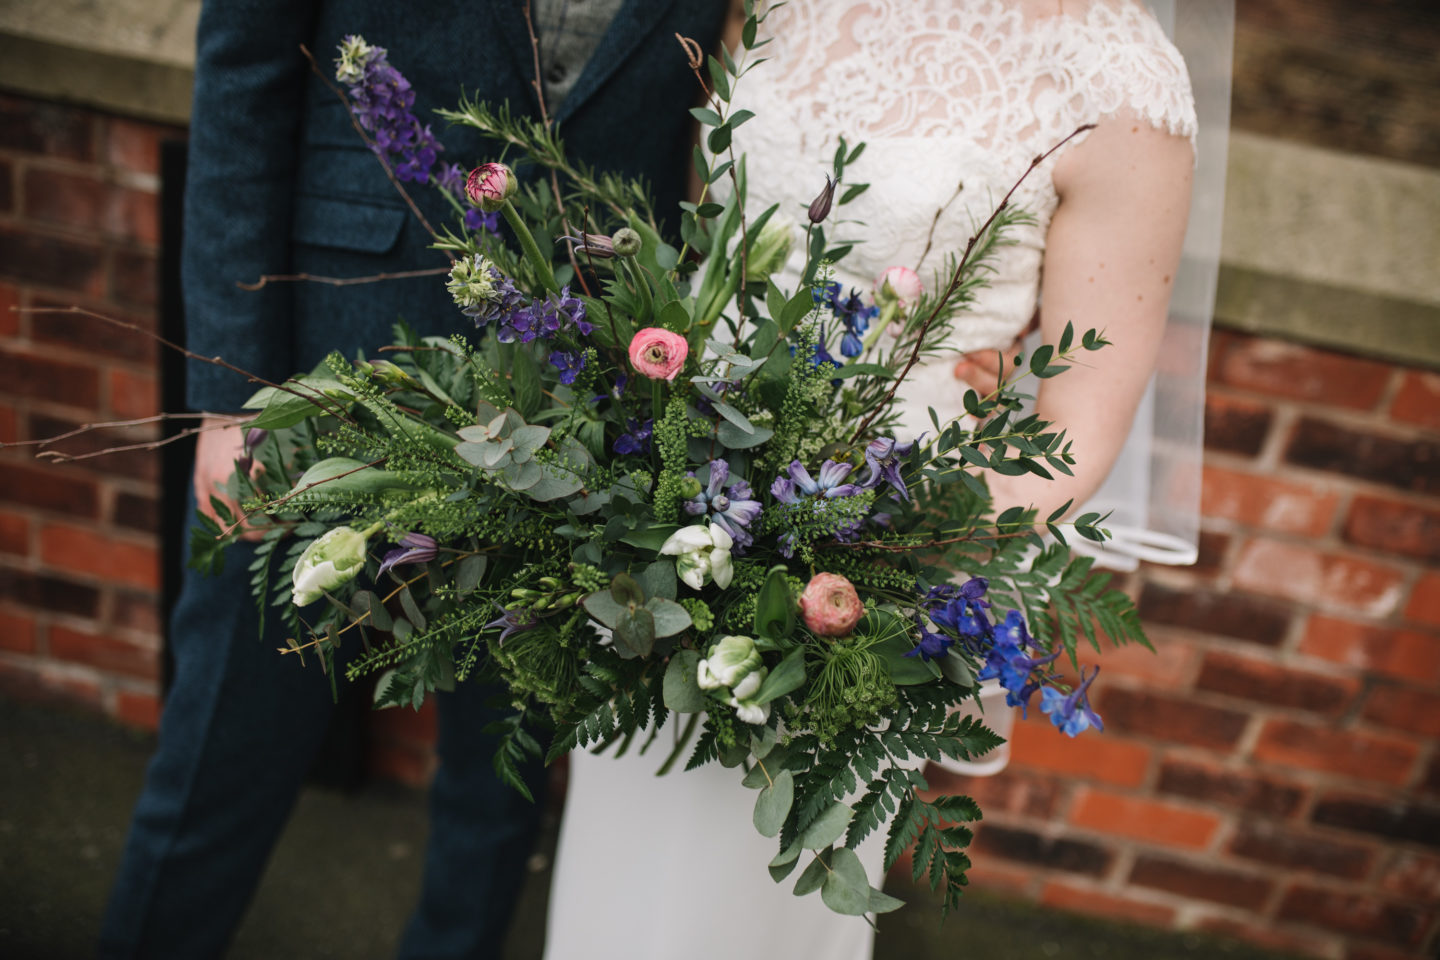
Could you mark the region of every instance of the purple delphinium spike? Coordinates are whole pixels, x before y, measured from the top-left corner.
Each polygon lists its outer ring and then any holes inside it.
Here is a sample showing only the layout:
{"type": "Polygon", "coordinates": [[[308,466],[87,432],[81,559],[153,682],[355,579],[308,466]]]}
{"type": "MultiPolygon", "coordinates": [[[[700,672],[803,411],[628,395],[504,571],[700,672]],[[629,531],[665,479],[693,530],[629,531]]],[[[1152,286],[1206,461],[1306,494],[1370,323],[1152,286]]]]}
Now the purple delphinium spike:
{"type": "Polygon", "coordinates": [[[930,631],[926,629],[922,618],[917,617],[917,626],[920,632],[920,636],[916,647],[902,656],[909,657],[914,657],[918,655],[922,660],[927,661],[935,660],[947,655],[954,642],[952,638],[940,633],[930,631]]]}
{"type": "Polygon", "coordinates": [[[372,136],[375,150],[389,159],[396,177],[401,181],[425,183],[431,180],[431,170],[443,148],[436,140],[430,128],[420,124],[413,112],[415,94],[409,82],[389,63],[385,48],[367,46],[359,37],[347,37],[341,46],[341,59],[337,65],[337,78],[347,83],[353,114],[360,126],[372,136]]]}
{"type": "Polygon", "coordinates": [[[554,351],[548,357],[550,364],[556,367],[559,372],[559,383],[572,386],[580,371],[585,367],[586,354],[579,351],[554,351]]]}
{"type": "Polygon", "coordinates": [[[430,536],[416,532],[408,532],[401,538],[399,545],[387,552],[376,575],[377,582],[388,571],[399,564],[425,563],[438,557],[438,547],[436,541],[430,536]]]}
{"type": "Polygon", "coordinates": [[[1100,669],[1097,665],[1087,679],[1083,668],[1081,674],[1082,682],[1068,695],[1048,685],[1042,689],[1041,711],[1050,716],[1052,723],[1068,736],[1074,737],[1092,727],[1103,732],[1104,727],[1100,717],[1091,707],[1088,701],[1088,689],[1098,675],[1100,669]]]}
{"type": "Polygon", "coordinates": [[[653,432],[653,419],[647,419],[643,422],[633,418],[629,418],[626,425],[627,431],[618,437],[612,447],[614,452],[621,455],[636,454],[646,454],[650,452],[653,432]]]}

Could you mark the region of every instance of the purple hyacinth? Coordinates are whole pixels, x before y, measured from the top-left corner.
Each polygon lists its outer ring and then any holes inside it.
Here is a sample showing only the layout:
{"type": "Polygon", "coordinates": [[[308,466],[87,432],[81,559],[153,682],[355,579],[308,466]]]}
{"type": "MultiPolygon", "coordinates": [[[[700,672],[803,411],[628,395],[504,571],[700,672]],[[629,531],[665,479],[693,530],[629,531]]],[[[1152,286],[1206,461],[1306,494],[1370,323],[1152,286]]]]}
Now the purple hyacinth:
{"type": "Polygon", "coordinates": [[[754,542],[749,528],[761,511],[761,503],[753,498],[753,491],[742,477],[729,481],[729,464],[724,458],[711,461],[708,484],[695,496],[684,504],[685,512],[691,516],[709,516],[711,521],[729,533],[737,549],[747,547],[754,542]]]}
{"type": "Polygon", "coordinates": [[[788,475],[776,479],[771,485],[771,494],[782,504],[798,503],[803,495],[831,499],[852,496],[864,489],[859,485],[843,482],[853,469],[851,464],[828,460],[820,467],[818,479],[813,479],[800,460],[794,460],[788,469],[788,475]]]}
{"type": "Polygon", "coordinates": [[[626,425],[627,431],[617,438],[612,448],[615,453],[620,455],[637,454],[648,454],[651,448],[653,429],[653,419],[647,419],[643,422],[633,418],[629,418],[626,425]]]}
{"type": "Polygon", "coordinates": [[[1100,669],[1097,665],[1087,679],[1082,668],[1080,685],[1068,695],[1050,686],[1043,687],[1041,709],[1043,713],[1049,715],[1053,724],[1068,736],[1074,737],[1092,727],[1102,732],[1104,728],[1100,716],[1093,710],[1088,702],[1088,689],[1098,675],[1100,669]]]}
{"type": "Polygon", "coordinates": [[[908,500],[908,489],[900,473],[901,461],[911,453],[915,445],[915,441],[900,442],[894,438],[882,437],[872,441],[866,446],[864,454],[866,463],[870,471],[862,485],[867,488],[875,488],[883,481],[889,483],[901,500],[908,500]]]}
{"type": "Polygon", "coordinates": [[[422,126],[413,113],[415,94],[409,82],[388,62],[386,49],[367,45],[360,37],[346,37],[341,46],[341,57],[337,62],[337,79],[347,84],[353,113],[359,125],[373,137],[375,152],[390,160],[395,175],[400,181],[426,183],[430,181],[432,169],[442,149],[428,126],[422,126]]]}
{"type": "Polygon", "coordinates": [[[586,357],[585,352],[575,351],[555,351],[550,354],[549,361],[559,372],[559,382],[566,385],[573,384],[580,371],[584,369],[586,357]]]}
{"type": "Polygon", "coordinates": [[[399,564],[426,563],[438,557],[438,546],[433,537],[416,532],[408,532],[401,539],[396,547],[387,552],[376,575],[377,582],[388,571],[399,564]]]}

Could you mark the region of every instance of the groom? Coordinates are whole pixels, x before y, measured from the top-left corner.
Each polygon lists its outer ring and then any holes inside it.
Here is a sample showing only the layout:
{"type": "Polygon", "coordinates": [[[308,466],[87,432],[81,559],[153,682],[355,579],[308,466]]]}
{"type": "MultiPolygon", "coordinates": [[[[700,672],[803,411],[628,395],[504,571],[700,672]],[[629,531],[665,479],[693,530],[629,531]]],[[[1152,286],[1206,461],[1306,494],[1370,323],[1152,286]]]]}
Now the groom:
{"type": "MultiPolygon", "coordinates": [[[[465,92],[535,115],[534,67],[522,0],[206,0],[199,23],[182,256],[189,347],[275,381],[315,366],[331,349],[350,355],[390,342],[390,325],[401,316],[422,334],[447,334],[463,326],[439,276],[347,286],[273,283],[254,293],[235,284],[278,273],[354,278],[445,264],[351,126],[345,111],[300,55],[304,43],[326,68],[341,37],[354,33],[383,48],[416,90],[415,114],[424,119],[465,92]]],[[[332,706],[328,682],[317,670],[276,654],[284,638],[272,614],[262,641],[248,583],[252,548],[234,547],[219,577],[187,573],[170,627],[175,676],[102,931],[100,956],[107,958],[210,958],[224,953],[322,739],[332,706]]],[[[696,88],[675,33],[714,48],[727,4],[721,0],[535,0],[547,106],[575,160],[650,182],[662,216],[682,200],[696,88]]],[[[486,703],[490,692],[471,684],[438,695],[440,765],[431,792],[431,831],[422,896],[400,947],[404,959],[497,956],[532,839],[538,809],[495,780],[489,764],[494,744],[481,730],[499,714],[486,703]]],[[[193,363],[188,372],[188,403],[196,410],[237,411],[255,386],[217,367],[193,363]]],[[[193,493],[202,505],[233,468],[243,431],[233,428],[201,434],[193,493]]],[[[443,161],[472,165],[495,156],[470,130],[438,129],[443,161]]],[[[412,184],[412,193],[434,225],[450,219],[433,188],[412,184]]]]}

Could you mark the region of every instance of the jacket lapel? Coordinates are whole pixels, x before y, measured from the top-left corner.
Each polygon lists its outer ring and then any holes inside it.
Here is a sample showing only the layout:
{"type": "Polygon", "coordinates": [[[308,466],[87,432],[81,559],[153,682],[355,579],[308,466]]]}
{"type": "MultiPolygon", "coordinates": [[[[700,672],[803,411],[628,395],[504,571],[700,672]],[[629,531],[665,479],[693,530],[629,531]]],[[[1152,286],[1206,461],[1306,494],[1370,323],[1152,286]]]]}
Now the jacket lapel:
{"type": "MultiPolygon", "coordinates": [[[[655,27],[675,0],[626,0],[563,102],[553,112],[554,119],[560,123],[574,114],[578,108],[594,94],[655,27]]],[[[676,57],[684,56],[677,42],[674,51],[676,57]]],[[[523,17],[519,27],[524,34],[523,17]]],[[[528,59],[529,48],[526,40],[526,55],[528,59]]]]}

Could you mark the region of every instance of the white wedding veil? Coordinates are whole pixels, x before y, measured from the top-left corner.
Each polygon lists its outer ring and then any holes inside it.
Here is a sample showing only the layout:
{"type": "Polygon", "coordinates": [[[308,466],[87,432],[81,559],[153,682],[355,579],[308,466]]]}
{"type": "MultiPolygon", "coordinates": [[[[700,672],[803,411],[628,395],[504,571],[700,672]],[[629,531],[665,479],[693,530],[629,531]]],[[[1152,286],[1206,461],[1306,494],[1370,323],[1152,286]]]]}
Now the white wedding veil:
{"type": "Polygon", "coordinates": [[[1196,165],[1189,222],[1155,374],[1140,405],[1128,439],[1107,480],[1080,512],[1099,511],[1110,515],[1102,525],[1114,538],[1102,545],[1067,537],[1076,550],[1097,556],[1101,565],[1123,570],[1134,569],[1140,561],[1177,565],[1194,563],[1198,553],[1200,488],[1207,348],[1217,282],[1228,143],[1235,0],[1152,0],[1150,7],[1186,61],[1197,110],[1196,165]]]}

